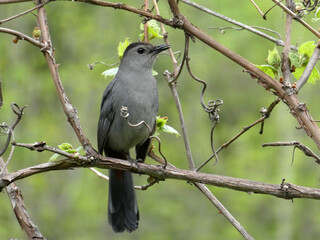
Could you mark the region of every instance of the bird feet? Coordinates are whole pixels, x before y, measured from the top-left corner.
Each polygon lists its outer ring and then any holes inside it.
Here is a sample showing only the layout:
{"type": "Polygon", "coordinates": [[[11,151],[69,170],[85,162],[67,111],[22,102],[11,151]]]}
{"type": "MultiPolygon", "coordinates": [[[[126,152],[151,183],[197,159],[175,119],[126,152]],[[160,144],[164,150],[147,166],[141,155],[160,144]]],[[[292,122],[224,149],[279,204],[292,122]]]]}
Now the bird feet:
{"type": "Polygon", "coordinates": [[[137,159],[129,158],[129,160],[131,164],[131,167],[132,169],[134,164],[138,169],[139,174],[141,172],[140,169],[139,163],[143,163],[143,160],[141,159],[137,159]]]}

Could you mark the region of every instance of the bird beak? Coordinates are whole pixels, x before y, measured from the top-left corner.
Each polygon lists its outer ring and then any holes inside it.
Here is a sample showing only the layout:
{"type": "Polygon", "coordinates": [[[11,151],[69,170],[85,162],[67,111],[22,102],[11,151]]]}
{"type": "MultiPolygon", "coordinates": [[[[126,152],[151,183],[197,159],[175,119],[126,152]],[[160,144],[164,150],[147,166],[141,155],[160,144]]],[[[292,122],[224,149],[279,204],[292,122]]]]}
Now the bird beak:
{"type": "Polygon", "coordinates": [[[170,48],[170,45],[164,44],[163,45],[155,46],[155,47],[151,52],[159,53],[170,48]]]}

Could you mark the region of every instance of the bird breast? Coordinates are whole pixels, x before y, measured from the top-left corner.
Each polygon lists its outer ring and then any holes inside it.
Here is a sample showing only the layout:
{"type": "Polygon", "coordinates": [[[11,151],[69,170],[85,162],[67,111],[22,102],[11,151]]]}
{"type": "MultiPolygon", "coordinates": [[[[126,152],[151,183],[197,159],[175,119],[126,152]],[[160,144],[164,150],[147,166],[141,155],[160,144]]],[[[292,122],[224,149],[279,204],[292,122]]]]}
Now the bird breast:
{"type": "Polygon", "coordinates": [[[143,84],[136,80],[135,84],[120,84],[119,90],[123,92],[117,93],[113,96],[121,96],[120,98],[114,99],[115,103],[115,118],[113,122],[118,126],[113,126],[110,130],[109,137],[107,145],[112,149],[116,151],[128,152],[132,148],[143,143],[149,136],[153,134],[153,130],[156,122],[156,118],[158,110],[158,91],[156,81],[152,76],[154,81],[149,81],[143,84]],[[121,111],[123,107],[127,107],[127,118],[122,116],[121,111]]]}

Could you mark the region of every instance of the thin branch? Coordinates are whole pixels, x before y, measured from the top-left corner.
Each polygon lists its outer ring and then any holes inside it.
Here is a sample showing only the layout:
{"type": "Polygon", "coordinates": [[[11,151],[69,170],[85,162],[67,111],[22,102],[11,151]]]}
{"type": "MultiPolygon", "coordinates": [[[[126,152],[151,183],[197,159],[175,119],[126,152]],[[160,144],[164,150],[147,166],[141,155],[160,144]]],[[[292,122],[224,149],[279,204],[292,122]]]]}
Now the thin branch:
{"type": "Polygon", "coordinates": [[[0,0],[0,4],[9,4],[20,3],[32,1],[30,0],[0,0]]]}
{"type": "MultiPolygon", "coordinates": [[[[235,27],[228,26],[224,27],[208,27],[208,29],[219,29],[220,32],[222,32],[226,29],[230,29],[238,31],[247,30],[243,27],[235,27]]],[[[250,26],[255,29],[259,29],[270,32],[278,36],[279,40],[281,40],[281,34],[276,31],[274,31],[274,30],[259,26],[250,26]]],[[[294,50],[297,50],[297,47],[293,46],[290,47],[294,50]]]]}
{"type": "Polygon", "coordinates": [[[10,143],[11,137],[12,132],[10,127],[5,123],[1,124],[0,125],[0,134],[7,135],[7,139],[5,144],[3,148],[1,149],[0,150],[0,157],[5,153],[10,143]],[[1,132],[1,130],[3,131],[5,132],[1,132]]]}
{"type": "Polygon", "coordinates": [[[94,168],[93,169],[92,167],[88,169],[97,175],[97,176],[107,181],[109,181],[109,177],[105,175],[99,171],[94,168]]]}
{"type": "MultiPolygon", "coordinates": [[[[8,129],[7,140],[5,146],[2,150],[0,148],[0,158],[2,155],[6,150],[9,145],[11,139],[12,137],[12,142],[15,142],[14,132],[13,131],[20,121],[21,120],[24,113],[24,109],[28,106],[25,105],[24,107],[20,108],[16,103],[12,103],[11,106],[11,107],[13,111],[17,116],[17,118],[11,127],[4,123],[4,126],[0,126],[8,129]]],[[[10,152],[9,156],[6,162],[4,167],[0,173],[1,176],[3,173],[10,161],[14,152],[15,146],[13,145],[10,152]]]]}
{"type": "MultiPolygon", "coordinates": [[[[284,42],[280,39],[277,39],[270,36],[254,28],[258,28],[249,26],[230,18],[225,16],[210,9],[196,3],[189,0],[180,0],[180,1],[185,3],[200,10],[219,18],[230,23],[238,26],[249,31],[266,39],[273,42],[277,45],[280,46],[284,46],[284,42]]],[[[295,46],[291,46],[292,49],[296,49],[296,47],[295,46]]]]}
{"type": "MultiPolygon", "coordinates": [[[[45,240],[45,239],[40,232],[39,228],[33,223],[26,209],[21,192],[15,183],[11,183],[5,188],[10,200],[13,210],[18,221],[23,231],[25,232],[29,239],[45,240]]],[[[5,166],[3,159],[0,156],[0,170],[4,170],[4,174],[9,174],[5,166]]]]}
{"type": "Polygon", "coordinates": [[[165,76],[169,84],[170,89],[173,95],[176,106],[178,113],[180,123],[182,134],[184,141],[186,151],[189,167],[190,170],[194,170],[195,167],[192,155],[191,148],[189,140],[185,122],[183,113],[176,85],[176,82],[171,82],[170,84],[171,77],[170,79],[170,75],[167,71],[165,76]]]}
{"type": "MultiPolygon", "coordinates": [[[[245,192],[271,195],[280,198],[288,199],[301,198],[320,199],[320,189],[312,188],[286,183],[282,187],[278,184],[271,184],[243,179],[237,178],[204,173],[187,170],[177,169],[171,167],[164,169],[160,166],[141,163],[140,162],[138,167],[125,160],[122,160],[106,157],[99,155],[98,158],[94,159],[84,156],[79,156],[77,157],[72,154],[62,151],[64,156],[70,156],[71,160],[64,160],[52,162],[48,162],[7,174],[0,177],[0,190],[15,181],[37,174],[49,171],[60,170],[71,170],[75,168],[96,167],[106,169],[115,169],[129,171],[140,174],[148,175],[160,180],[167,179],[174,179],[186,181],[194,183],[201,183],[245,192]]],[[[41,144],[24,144],[18,143],[17,146],[25,147],[31,150],[44,151],[52,151],[54,148],[41,144]]],[[[56,149],[54,152],[61,154],[61,150],[56,149]]]]}
{"type": "MultiPolygon", "coordinates": [[[[293,91],[292,87],[291,89],[290,78],[291,74],[290,69],[289,55],[290,49],[291,36],[292,24],[292,16],[288,14],[286,14],[286,27],[285,40],[285,44],[282,55],[282,59],[281,68],[283,75],[283,82],[282,82],[285,88],[288,92],[286,93],[291,94],[293,91]]],[[[286,0],[286,5],[291,7],[292,3],[290,2],[294,0],[286,0]]]]}
{"type": "Polygon", "coordinates": [[[13,35],[17,37],[17,40],[24,40],[40,48],[44,48],[45,46],[44,44],[22,33],[11,29],[5,28],[0,27],[0,32],[1,32],[13,35]]]}
{"type": "Polygon", "coordinates": [[[159,180],[158,179],[154,179],[152,180],[147,184],[140,186],[135,186],[135,189],[139,190],[144,191],[151,187],[152,186],[157,183],[159,183],[159,180]]]}
{"type": "MultiPolygon", "coordinates": [[[[172,48],[170,48],[168,49],[171,60],[173,64],[174,73],[175,77],[177,75],[177,71],[178,67],[177,61],[174,55],[172,48]]],[[[160,22],[160,25],[163,36],[164,42],[168,45],[170,45],[168,37],[168,32],[166,31],[162,22],[160,22]]],[[[153,0],[153,4],[156,12],[157,13],[155,14],[160,16],[160,13],[156,0],[153,0]]]]}
{"type": "Polygon", "coordinates": [[[254,238],[249,235],[249,234],[244,228],[230,213],[220,202],[210,191],[204,184],[195,183],[195,185],[200,191],[204,193],[207,197],[217,208],[226,218],[240,233],[245,239],[249,240],[253,240],[254,238]]]}
{"type": "Polygon", "coordinates": [[[300,77],[298,81],[296,83],[296,89],[295,87],[296,92],[300,92],[299,91],[304,85],[308,80],[316,64],[317,63],[320,56],[320,43],[318,42],[316,47],[311,57],[310,58],[308,63],[303,73],[300,77]]]}
{"type": "Polygon", "coordinates": [[[35,10],[47,4],[52,1],[54,0],[47,0],[47,1],[30,9],[28,10],[13,16],[6,19],[0,20],[0,25],[4,23],[17,18],[22,16],[35,10]]]}
{"type": "MultiPolygon", "coordinates": [[[[148,26],[148,22],[147,20],[149,19],[145,18],[144,21],[144,37],[143,41],[145,42],[149,42],[148,26]]],[[[144,4],[143,8],[145,12],[146,10],[146,13],[149,9],[149,0],[144,0],[144,4]]]]}
{"type": "MultiPolygon", "coordinates": [[[[259,119],[255,121],[248,126],[245,126],[242,131],[241,131],[232,138],[227,142],[221,145],[217,151],[215,153],[216,155],[222,150],[226,148],[237,139],[246,132],[254,126],[260,123],[262,123],[263,124],[265,119],[269,118],[271,113],[274,108],[280,101],[279,97],[278,99],[271,103],[268,109],[262,108],[260,111],[262,115],[259,119]]],[[[204,162],[197,168],[196,167],[196,171],[198,171],[210,161],[215,155],[212,155],[209,159],[204,162]]],[[[263,130],[261,127],[260,134],[262,134],[263,130]]]]}
{"type": "MultiPolygon", "coordinates": [[[[4,171],[6,170],[8,165],[10,162],[12,158],[13,153],[14,153],[15,148],[14,144],[12,147],[9,155],[6,162],[5,162],[4,166],[0,172],[0,176],[3,175],[4,171]]],[[[10,140],[12,138],[13,141],[15,141],[14,133],[12,128],[8,126],[5,126],[9,129],[8,140],[10,140]]],[[[7,146],[6,146],[4,150],[5,150],[7,146]]]]}
{"type": "Polygon", "coordinates": [[[319,164],[320,164],[320,157],[314,153],[311,149],[301,143],[297,141],[293,141],[291,142],[280,142],[266,143],[261,146],[266,147],[271,146],[275,147],[284,146],[294,146],[296,148],[300,149],[306,156],[314,158],[316,163],[319,164]]]}
{"type": "Polygon", "coordinates": [[[260,9],[256,3],[255,4],[254,0],[251,0],[251,2],[258,11],[264,20],[266,20],[266,16],[265,15],[260,9]]]}
{"type": "MultiPolygon", "coordinates": [[[[158,179],[155,179],[151,180],[148,184],[141,186],[134,186],[135,189],[140,190],[146,190],[150,187],[154,185],[154,184],[159,182],[159,180],[158,179]]],[[[103,174],[99,171],[94,168],[93,169],[92,167],[88,169],[91,170],[93,172],[99,177],[107,181],[109,181],[109,177],[103,174]]]]}
{"type": "Polygon", "coordinates": [[[277,0],[271,0],[275,3],[281,8],[288,14],[292,16],[294,20],[298,21],[301,24],[311,32],[318,38],[320,38],[320,33],[316,30],[313,28],[303,20],[300,18],[292,11],[284,5],[277,0]]]}
{"type": "MultiPolygon", "coordinates": [[[[178,27],[177,23],[170,19],[166,19],[162,17],[159,15],[154,15],[151,13],[147,11],[136,8],[119,2],[117,3],[110,2],[99,0],[74,0],[72,1],[74,2],[82,2],[84,3],[96,5],[104,7],[111,7],[115,9],[119,9],[131,12],[145,17],[149,19],[154,19],[167,25],[173,27],[178,27]]],[[[66,1],[71,1],[73,0],[68,0],[66,1]]]]}

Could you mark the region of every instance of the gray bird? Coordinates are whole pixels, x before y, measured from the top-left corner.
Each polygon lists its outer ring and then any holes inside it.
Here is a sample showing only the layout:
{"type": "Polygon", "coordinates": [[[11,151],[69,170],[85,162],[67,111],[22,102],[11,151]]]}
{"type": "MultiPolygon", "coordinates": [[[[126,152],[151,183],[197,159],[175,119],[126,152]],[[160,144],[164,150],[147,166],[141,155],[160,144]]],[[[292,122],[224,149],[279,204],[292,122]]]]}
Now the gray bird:
{"type": "MultiPolygon", "coordinates": [[[[136,159],[140,161],[144,161],[148,152],[150,144],[150,135],[154,133],[156,125],[156,119],[159,104],[157,83],[152,73],[153,66],[159,53],[169,48],[169,45],[154,46],[148,43],[136,42],[129,45],[125,51],[115,78],[108,85],[103,94],[98,125],[98,149],[101,154],[105,153],[105,156],[127,160],[132,160],[129,154],[129,150],[134,147],[136,151],[136,159]],[[121,108],[127,107],[129,115],[128,120],[121,115],[121,108]],[[143,124],[135,127],[129,125],[129,123],[133,125],[141,122],[144,121],[149,127],[143,124]]],[[[109,223],[115,232],[122,232],[126,230],[130,233],[138,228],[139,212],[131,173],[126,171],[114,170],[109,170],[109,186],[108,219],[109,223]]]]}

